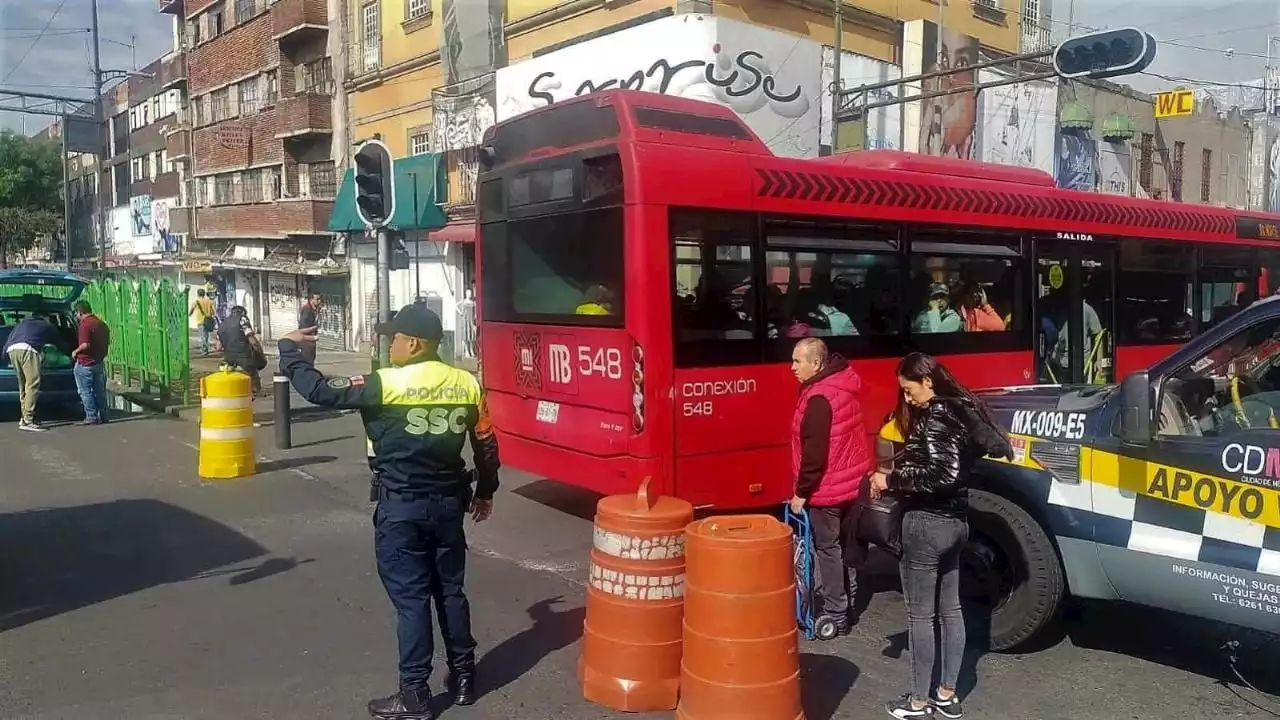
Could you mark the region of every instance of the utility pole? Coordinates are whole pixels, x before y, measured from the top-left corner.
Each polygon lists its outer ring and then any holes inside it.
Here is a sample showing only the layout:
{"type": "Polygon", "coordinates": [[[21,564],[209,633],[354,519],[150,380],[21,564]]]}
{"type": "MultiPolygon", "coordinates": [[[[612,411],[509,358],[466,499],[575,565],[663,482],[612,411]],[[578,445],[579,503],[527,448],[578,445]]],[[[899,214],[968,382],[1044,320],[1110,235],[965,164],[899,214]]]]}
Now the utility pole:
{"type": "Polygon", "coordinates": [[[843,8],[844,0],[834,0],[834,10],[833,74],[831,91],[832,95],[832,102],[830,110],[830,122],[831,134],[830,139],[832,155],[836,153],[837,121],[841,100],[842,79],[843,27],[843,8]]]}
{"type": "Polygon", "coordinates": [[[1272,207],[1273,190],[1276,180],[1274,176],[1272,158],[1276,151],[1272,147],[1275,140],[1275,126],[1277,119],[1276,111],[1277,99],[1273,92],[1273,83],[1280,83],[1280,74],[1274,66],[1273,47],[1280,38],[1269,34],[1267,40],[1266,57],[1264,73],[1262,98],[1263,102],[1263,141],[1262,160],[1263,168],[1261,209],[1273,212],[1280,208],[1272,207]]]}
{"type": "Polygon", "coordinates": [[[95,196],[95,219],[98,230],[99,243],[98,247],[99,269],[106,269],[107,221],[106,192],[110,185],[106,163],[110,156],[110,135],[107,131],[105,119],[103,92],[103,73],[101,68],[98,0],[91,0],[92,23],[91,27],[92,41],[94,116],[95,125],[99,134],[99,150],[96,171],[99,181],[95,196]]]}
{"type": "Polygon", "coordinates": [[[63,178],[64,246],[66,269],[69,273],[72,269],[72,219],[72,204],[70,194],[71,185],[70,158],[68,143],[69,116],[64,116],[61,121],[62,164],[63,168],[63,178]]]}

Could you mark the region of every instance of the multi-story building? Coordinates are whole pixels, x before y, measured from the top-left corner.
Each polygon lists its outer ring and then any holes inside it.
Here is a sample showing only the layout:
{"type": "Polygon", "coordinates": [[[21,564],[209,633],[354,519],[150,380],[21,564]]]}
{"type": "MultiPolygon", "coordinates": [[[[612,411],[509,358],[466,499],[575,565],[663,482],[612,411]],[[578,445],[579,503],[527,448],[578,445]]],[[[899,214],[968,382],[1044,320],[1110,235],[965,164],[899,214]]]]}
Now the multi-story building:
{"type": "Polygon", "coordinates": [[[321,344],[341,348],[347,344],[347,287],[342,239],[326,230],[337,186],[336,157],[343,155],[344,126],[343,97],[336,97],[342,29],[329,21],[342,18],[336,0],[160,0],[160,10],[180,17],[181,62],[185,77],[187,102],[166,137],[167,158],[181,163],[180,171],[186,178],[178,210],[170,213],[169,232],[185,237],[184,267],[188,270],[188,282],[213,285],[220,309],[241,304],[269,339],[294,329],[302,299],[313,292],[323,295],[329,304],[321,320],[321,344]]]}
{"type": "MultiPolygon", "coordinates": [[[[397,175],[418,189],[422,207],[439,202],[449,222],[439,229],[407,214],[412,269],[395,274],[391,286],[393,305],[421,294],[438,297],[447,331],[455,328],[457,303],[473,290],[474,186],[477,170],[475,149],[485,129],[494,122],[545,103],[625,82],[637,82],[649,90],[681,93],[731,105],[777,152],[810,157],[833,150],[829,88],[834,70],[835,14],[831,0],[485,0],[362,0],[349,3],[346,18],[351,140],[380,136],[398,158],[412,158],[413,176],[397,175]],[[721,79],[734,72],[735,96],[717,95],[707,75],[721,79]],[[768,98],[761,80],[770,75],[789,98],[768,98]],[[436,187],[433,169],[437,160],[446,168],[443,192],[436,187]]],[[[904,29],[910,22],[930,21],[992,54],[1014,54],[1022,47],[1021,9],[1002,9],[1010,0],[982,0],[940,4],[933,0],[859,0],[842,5],[841,80],[845,88],[901,77],[904,56],[911,52],[904,29]]],[[[369,339],[376,286],[372,243],[352,243],[353,322],[362,341],[369,339]]],[[[349,209],[339,206],[332,228],[358,230],[349,209]]],[[[877,147],[902,147],[899,130],[896,139],[872,132],[877,147]]]]}
{"type": "MultiPolygon", "coordinates": [[[[97,236],[95,216],[97,176],[96,169],[96,156],[90,153],[70,153],[64,158],[66,190],[70,199],[69,239],[73,260],[81,266],[98,257],[97,236]]],[[[68,236],[40,238],[20,257],[11,259],[22,264],[65,266],[68,236]]],[[[61,120],[56,120],[35,135],[36,139],[60,143],[64,131],[61,120]]],[[[88,120],[92,118],[93,105],[86,105],[74,111],[88,120]]]]}

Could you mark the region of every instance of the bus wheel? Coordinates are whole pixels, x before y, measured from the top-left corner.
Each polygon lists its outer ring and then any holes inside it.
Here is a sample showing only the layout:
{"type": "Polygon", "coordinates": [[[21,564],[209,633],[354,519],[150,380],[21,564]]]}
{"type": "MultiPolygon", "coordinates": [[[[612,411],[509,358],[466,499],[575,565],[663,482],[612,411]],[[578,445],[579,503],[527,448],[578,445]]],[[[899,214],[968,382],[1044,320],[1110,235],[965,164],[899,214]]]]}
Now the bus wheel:
{"type": "Polygon", "coordinates": [[[1062,567],[1051,540],[1036,520],[1014,502],[982,490],[970,490],[970,538],[961,556],[961,592],[970,629],[988,649],[996,651],[1010,650],[1026,643],[1055,620],[1066,592],[1062,567]]]}

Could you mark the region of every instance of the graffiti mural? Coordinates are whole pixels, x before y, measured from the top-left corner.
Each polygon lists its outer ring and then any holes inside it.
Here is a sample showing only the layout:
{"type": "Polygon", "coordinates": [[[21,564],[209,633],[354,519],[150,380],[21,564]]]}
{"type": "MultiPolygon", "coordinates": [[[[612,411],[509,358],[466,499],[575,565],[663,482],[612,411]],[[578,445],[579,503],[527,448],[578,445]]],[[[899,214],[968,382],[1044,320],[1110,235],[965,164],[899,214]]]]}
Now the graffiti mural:
{"type": "MultiPolygon", "coordinates": [[[[985,162],[1039,169],[1049,173],[1054,173],[1057,105],[1057,84],[1051,81],[1033,81],[990,88],[982,91],[979,100],[979,122],[981,145],[978,158],[985,162]]],[[[984,83],[1004,80],[1009,76],[989,71],[980,71],[979,78],[984,83]]]]}
{"type": "Polygon", "coordinates": [[[152,235],[152,206],[151,195],[130,197],[130,224],[133,237],[146,237],[152,235]]]}
{"type": "Polygon", "coordinates": [[[557,101],[613,88],[627,88],[712,102],[734,109],[754,132],[778,154],[803,157],[817,156],[821,132],[822,46],[813,41],[727,19],[690,15],[664,18],[561,49],[497,72],[498,117],[499,121],[557,101]]]}
{"type": "MultiPolygon", "coordinates": [[[[977,97],[973,93],[959,92],[954,94],[929,99],[919,103],[919,135],[917,151],[924,154],[975,160],[975,133],[977,125],[977,97]]],[[[936,24],[925,21],[922,28],[921,59],[924,73],[959,70],[978,64],[979,44],[976,38],[945,29],[940,30],[936,24]]],[[[973,86],[977,79],[977,73],[971,70],[926,80],[921,83],[922,94],[973,86]]]]}
{"type": "Polygon", "coordinates": [[[1096,143],[1088,131],[1060,132],[1058,136],[1055,173],[1056,183],[1060,188],[1083,191],[1093,191],[1097,188],[1096,143]]]}
{"type": "Polygon", "coordinates": [[[154,252],[178,252],[176,237],[169,231],[169,213],[174,200],[173,198],[151,200],[151,214],[152,234],[154,245],[154,252]]]}

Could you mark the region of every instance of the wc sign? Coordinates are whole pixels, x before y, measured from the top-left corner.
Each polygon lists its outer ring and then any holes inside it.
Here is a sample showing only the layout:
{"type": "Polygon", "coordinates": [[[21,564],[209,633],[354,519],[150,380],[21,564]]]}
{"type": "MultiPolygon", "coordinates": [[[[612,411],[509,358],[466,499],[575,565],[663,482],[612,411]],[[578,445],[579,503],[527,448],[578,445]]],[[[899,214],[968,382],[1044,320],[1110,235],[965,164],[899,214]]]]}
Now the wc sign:
{"type": "Polygon", "coordinates": [[[1194,91],[1180,89],[1157,94],[1155,100],[1155,118],[1159,119],[1194,115],[1195,106],[1194,91]]]}

